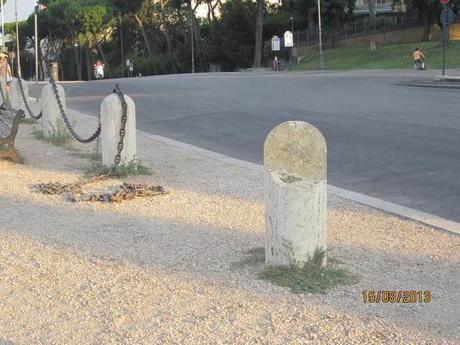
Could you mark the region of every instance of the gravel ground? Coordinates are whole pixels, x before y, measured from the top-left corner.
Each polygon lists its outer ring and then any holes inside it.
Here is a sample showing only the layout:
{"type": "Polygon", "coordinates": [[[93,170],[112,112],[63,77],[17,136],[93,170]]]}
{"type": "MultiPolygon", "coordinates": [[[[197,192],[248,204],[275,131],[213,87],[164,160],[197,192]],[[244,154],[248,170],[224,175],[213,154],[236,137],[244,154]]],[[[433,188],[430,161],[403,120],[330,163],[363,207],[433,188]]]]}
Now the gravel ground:
{"type": "MultiPolygon", "coordinates": [[[[95,150],[95,144],[59,148],[32,138],[32,125],[21,125],[16,145],[27,163],[23,166],[0,160],[0,218],[0,344],[424,344],[460,344],[460,237],[330,196],[328,225],[330,255],[340,260],[342,265],[359,278],[356,284],[334,289],[325,295],[293,294],[286,290],[255,278],[263,265],[246,252],[264,245],[263,186],[260,172],[210,158],[192,151],[169,146],[142,135],[138,137],[139,159],[154,172],[149,176],[129,180],[163,185],[170,194],[147,199],[139,199],[115,205],[64,202],[61,197],[36,194],[29,191],[31,184],[51,181],[68,182],[77,180],[88,161],[84,155],[95,150]],[[363,304],[362,290],[431,290],[432,301],[428,304],[363,304]]],[[[82,116],[78,121],[78,131],[89,134],[95,126],[94,119],[82,116]]],[[[120,182],[115,180],[101,183],[96,188],[120,182]]]]}

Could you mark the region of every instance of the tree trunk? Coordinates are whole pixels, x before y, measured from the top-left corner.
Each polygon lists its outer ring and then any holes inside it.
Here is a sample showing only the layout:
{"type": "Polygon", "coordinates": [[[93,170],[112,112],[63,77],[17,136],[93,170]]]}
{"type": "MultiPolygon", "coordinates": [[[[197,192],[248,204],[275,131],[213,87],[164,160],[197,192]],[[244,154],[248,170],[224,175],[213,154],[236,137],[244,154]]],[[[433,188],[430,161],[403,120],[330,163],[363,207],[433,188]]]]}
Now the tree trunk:
{"type": "Polygon", "coordinates": [[[218,4],[219,6],[219,2],[216,2],[216,5],[212,6],[212,2],[211,5],[211,9],[212,21],[214,22],[216,20],[216,16],[215,9],[218,4]]]}
{"type": "Polygon", "coordinates": [[[108,75],[110,78],[111,74],[111,71],[110,66],[107,59],[105,54],[104,53],[100,44],[96,38],[97,37],[94,37],[96,44],[96,46],[103,60],[104,64],[107,68],[108,75]]]}
{"type": "Polygon", "coordinates": [[[258,69],[261,65],[262,56],[263,40],[263,20],[264,0],[257,0],[257,11],[255,31],[255,43],[254,60],[253,67],[258,69]]]}
{"type": "Polygon", "coordinates": [[[74,44],[74,50],[73,48],[74,54],[75,62],[77,73],[77,79],[82,81],[81,58],[79,55],[79,46],[75,46],[74,44]]]}
{"type": "Polygon", "coordinates": [[[196,19],[195,12],[196,8],[193,8],[192,5],[191,0],[189,0],[187,3],[189,7],[189,10],[191,14],[191,19],[193,30],[193,37],[195,44],[195,48],[196,54],[198,57],[201,72],[204,72],[205,70],[203,62],[204,58],[203,57],[203,51],[201,41],[201,35],[200,28],[198,24],[196,19]]]}
{"type": "Polygon", "coordinates": [[[369,19],[369,23],[372,28],[374,27],[374,25],[376,18],[376,11],[375,4],[376,0],[368,0],[369,19]]]}
{"type": "Polygon", "coordinates": [[[175,57],[173,50],[170,34],[168,22],[167,22],[164,9],[164,5],[163,1],[160,1],[160,10],[161,20],[164,27],[165,35],[165,37],[167,45],[168,53],[173,71],[175,75],[178,71],[177,63],[175,57]]]}
{"type": "Polygon", "coordinates": [[[90,50],[88,46],[85,46],[85,52],[87,72],[87,79],[88,81],[92,80],[92,68],[91,70],[92,65],[90,53],[90,50]]]}
{"type": "Polygon", "coordinates": [[[61,56],[62,55],[58,54],[57,57],[59,69],[60,75],[60,80],[63,81],[65,80],[64,68],[63,67],[61,56]]]}
{"type": "Polygon", "coordinates": [[[144,42],[146,48],[148,53],[149,58],[150,57],[152,56],[152,52],[150,44],[143,24],[140,18],[136,13],[134,16],[134,17],[141,31],[141,32],[144,42]]]}
{"type": "MultiPolygon", "coordinates": [[[[424,19],[424,31],[422,40],[425,41],[429,41],[431,38],[431,29],[432,21],[430,20],[431,18],[431,13],[426,13],[424,15],[423,21],[424,19]]],[[[428,12],[428,10],[426,11],[428,12]]]]}
{"type": "Polygon", "coordinates": [[[207,14],[208,22],[211,23],[212,21],[211,16],[212,8],[212,4],[209,2],[207,2],[207,5],[208,9],[207,14]]]}

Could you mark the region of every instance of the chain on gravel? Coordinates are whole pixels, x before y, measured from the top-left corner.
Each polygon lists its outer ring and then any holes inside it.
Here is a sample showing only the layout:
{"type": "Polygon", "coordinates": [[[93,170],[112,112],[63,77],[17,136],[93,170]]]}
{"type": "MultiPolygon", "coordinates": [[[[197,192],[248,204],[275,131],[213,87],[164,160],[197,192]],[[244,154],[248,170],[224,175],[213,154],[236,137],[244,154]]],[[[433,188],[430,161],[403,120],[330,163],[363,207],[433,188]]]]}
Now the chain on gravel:
{"type": "MultiPolygon", "coordinates": [[[[124,139],[126,134],[127,112],[128,107],[123,93],[120,89],[117,83],[113,91],[119,98],[122,108],[121,127],[119,133],[120,138],[117,147],[117,153],[114,159],[114,164],[109,174],[101,175],[82,181],[70,184],[62,184],[58,182],[54,182],[43,184],[39,184],[31,186],[31,191],[52,195],[63,195],[65,200],[75,202],[84,201],[97,202],[95,201],[114,203],[133,199],[137,197],[148,197],[167,193],[162,186],[154,186],[146,184],[141,184],[125,183],[108,191],[102,192],[92,192],[84,193],[82,186],[111,178],[117,174],[116,170],[121,161],[121,155],[124,148],[124,139]]],[[[62,117],[69,131],[75,139],[83,143],[87,143],[92,141],[97,138],[101,131],[101,124],[100,122],[97,130],[90,138],[86,139],[79,137],[70,124],[68,117],[64,110],[54,79],[50,78],[50,82],[52,86],[59,108],[62,117]]]]}
{"type": "Polygon", "coordinates": [[[53,183],[39,184],[31,186],[31,191],[51,195],[62,195],[66,201],[77,202],[96,202],[119,203],[123,201],[130,200],[140,197],[151,197],[167,193],[163,187],[146,184],[124,183],[107,191],[98,191],[85,193],[83,190],[83,186],[105,180],[111,177],[104,175],[102,176],[98,176],[85,180],[69,184],[53,183]]]}

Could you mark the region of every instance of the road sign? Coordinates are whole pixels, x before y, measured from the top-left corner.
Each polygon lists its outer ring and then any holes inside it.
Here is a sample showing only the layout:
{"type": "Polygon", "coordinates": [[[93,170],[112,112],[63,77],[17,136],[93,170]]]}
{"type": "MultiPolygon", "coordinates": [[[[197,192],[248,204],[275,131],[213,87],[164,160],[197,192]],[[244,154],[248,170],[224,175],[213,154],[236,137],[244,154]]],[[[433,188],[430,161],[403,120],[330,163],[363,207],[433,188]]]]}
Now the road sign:
{"type": "Polygon", "coordinates": [[[450,0],[439,0],[441,4],[446,5],[448,3],[449,3],[450,0]]]}
{"type": "Polygon", "coordinates": [[[277,35],[273,36],[271,41],[272,45],[272,51],[280,51],[280,39],[277,35]]]}
{"type": "Polygon", "coordinates": [[[294,47],[293,36],[292,32],[288,31],[287,30],[284,34],[284,46],[287,47],[294,47]]]}
{"type": "Polygon", "coordinates": [[[454,14],[453,10],[449,7],[444,7],[441,12],[440,16],[440,20],[442,25],[450,25],[453,23],[454,19],[454,14]]]}

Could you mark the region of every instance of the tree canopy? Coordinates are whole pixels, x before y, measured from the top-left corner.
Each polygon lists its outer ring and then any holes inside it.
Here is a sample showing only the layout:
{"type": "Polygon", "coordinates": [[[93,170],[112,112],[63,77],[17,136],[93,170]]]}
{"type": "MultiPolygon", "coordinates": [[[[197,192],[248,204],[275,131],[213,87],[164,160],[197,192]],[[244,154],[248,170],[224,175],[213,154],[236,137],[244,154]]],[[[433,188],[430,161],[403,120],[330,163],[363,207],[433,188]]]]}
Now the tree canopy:
{"type": "MultiPolygon", "coordinates": [[[[99,59],[103,60],[109,69],[108,76],[126,76],[125,58],[134,63],[136,73],[144,75],[166,73],[191,72],[191,51],[193,42],[196,71],[207,71],[210,65],[220,65],[222,69],[231,71],[237,69],[270,64],[271,57],[268,40],[274,35],[282,36],[285,31],[290,29],[291,21],[296,30],[310,30],[317,26],[317,0],[283,0],[275,5],[259,0],[129,0],[39,0],[46,9],[38,13],[40,50],[44,74],[47,62],[56,61],[60,64],[62,77],[72,79],[92,79],[92,65],[99,59]],[[202,16],[197,15],[198,8],[202,16]]],[[[325,31],[324,40],[332,44],[335,38],[333,33],[354,19],[355,0],[321,0],[321,14],[325,31]]],[[[428,27],[435,22],[440,10],[439,0],[409,0],[406,4],[410,12],[418,17],[428,27]]],[[[34,42],[34,21],[32,16],[20,24],[20,48],[30,53],[34,42]]],[[[7,26],[7,30],[15,37],[14,26],[7,26]]],[[[459,0],[452,1],[455,10],[459,0]]]]}

